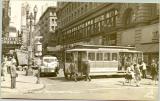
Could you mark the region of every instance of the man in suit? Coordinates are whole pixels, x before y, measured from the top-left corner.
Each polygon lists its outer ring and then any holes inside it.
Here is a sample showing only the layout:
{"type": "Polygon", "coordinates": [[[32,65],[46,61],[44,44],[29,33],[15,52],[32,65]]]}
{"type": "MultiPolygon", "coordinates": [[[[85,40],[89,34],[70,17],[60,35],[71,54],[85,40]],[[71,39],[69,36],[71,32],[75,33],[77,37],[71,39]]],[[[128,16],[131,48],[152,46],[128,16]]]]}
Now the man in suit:
{"type": "Polygon", "coordinates": [[[16,63],[17,62],[13,61],[11,67],[10,68],[11,82],[11,89],[14,89],[16,86],[16,79],[17,75],[16,70],[16,63]]]}
{"type": "Polygon", "coordinates": [[[83,72],[85,76],[85,81],[89,80],[90,82],[91,80],[91,78],[89,74],[90,72],[90,68],[89,61],[85,60],[83,60],[82,64],[83,62],[83,72]]]}

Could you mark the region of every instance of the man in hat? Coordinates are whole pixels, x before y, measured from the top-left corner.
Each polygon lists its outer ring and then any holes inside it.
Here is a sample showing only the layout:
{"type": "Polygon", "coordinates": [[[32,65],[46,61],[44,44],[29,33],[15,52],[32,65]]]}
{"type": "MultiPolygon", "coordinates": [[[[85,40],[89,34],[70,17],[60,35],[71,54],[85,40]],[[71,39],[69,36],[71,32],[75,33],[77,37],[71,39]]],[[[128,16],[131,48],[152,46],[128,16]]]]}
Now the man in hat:
{"type": "Polygon", "coordinates": [[[83,60],[82,65],[83,63],[83,72],[85,76],[85,81],[89,80],[90,82],[91,80],[91,78],[89,74],[90,73],[90,69],[89,60],[87,61],[88,60],[83,60]]]}
{"type": "Polygon", "coordinates": [[[16,78],[18,75],[16,72],[16,62],[14,61],[12,61],[12,64],[10,68],[10,72],[11,74],[10,73],[11,77],[11,87],[12,89],[16,87],[16,78]]]}
{"type": "Polygon", "coordinates": [[[11,59],[13,58],[11,57],[10,56],[6,62],[7,69],[7,73],[10,74],[10,68],[12,64],[11,59]]]}

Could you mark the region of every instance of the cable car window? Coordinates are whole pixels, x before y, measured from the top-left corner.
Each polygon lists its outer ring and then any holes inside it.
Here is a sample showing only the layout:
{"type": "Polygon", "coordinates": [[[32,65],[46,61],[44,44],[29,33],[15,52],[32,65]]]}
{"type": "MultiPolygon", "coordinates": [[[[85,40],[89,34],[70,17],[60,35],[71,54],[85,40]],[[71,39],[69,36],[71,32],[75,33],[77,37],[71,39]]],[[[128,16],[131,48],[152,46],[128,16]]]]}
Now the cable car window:
{"type": "Polygon", "coordinates": [[[117,53],[112,53],[112,58],[113,62],[115,60],[117,60],[117,53]]]}
{"type": "Polygon", "coordinates": [[[110,61],[110,53],[104,53],[104,61],[110,61]]]}
{"type": "Polygon", "coordinates": [[[95,53],[88,53],[88,59],[92,61],[95,61],[95,53]]]}
{"type": "Polygon", "coordinates": [[[73,58],[72,54],[70,53],[66,53],[66,62],[71,62],[73,58]]]}
{"type": "Polygon", "coordinates": [[[98,53],[96,54],[97,58],[96,60],[99,61],[103,61],[103,53],[98,53]]]}

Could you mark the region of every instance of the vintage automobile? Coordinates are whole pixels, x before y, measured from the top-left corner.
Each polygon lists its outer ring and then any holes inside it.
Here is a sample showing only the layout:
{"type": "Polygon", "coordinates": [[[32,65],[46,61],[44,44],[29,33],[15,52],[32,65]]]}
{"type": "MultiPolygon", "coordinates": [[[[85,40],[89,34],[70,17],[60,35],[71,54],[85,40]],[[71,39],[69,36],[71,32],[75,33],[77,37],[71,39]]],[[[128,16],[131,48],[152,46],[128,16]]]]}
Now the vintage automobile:
{"type": "Polygon", "coordinates": [[[57,57],[53,56],[46,55],[48,56],[43,56],[42,61],[42,65],[40,67],[40,76],[47,75],[52,75],[57,76],[57,74],[59,70],[59,63],[57,57]]]}

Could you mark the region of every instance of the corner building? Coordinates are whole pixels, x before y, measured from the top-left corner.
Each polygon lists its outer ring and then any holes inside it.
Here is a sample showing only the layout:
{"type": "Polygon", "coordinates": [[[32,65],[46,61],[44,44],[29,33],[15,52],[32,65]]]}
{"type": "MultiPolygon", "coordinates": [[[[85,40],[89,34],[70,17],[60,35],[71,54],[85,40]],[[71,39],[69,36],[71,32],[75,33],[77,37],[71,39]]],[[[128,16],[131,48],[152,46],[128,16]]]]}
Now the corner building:
{"type": "Polygon", "coordinates": [[[48,52],[48,47],[52,45],[49,44],[54,44],[49,42],[51,40],[53,40],[49,37],[55,33],[55,30],[57,26],[56,20],[57,20],[56,12],[56,8],[54,7],[48,7],[46,10],[41,16],[38,22],[40,31],[40,36],[41,36],[43,37],[42,46],[43,47],[42,52],[43,55],[48,54],[49,50],[48,52]]]}
{"type": "Polygon", "coordinates": [[[57,14],[58,18],[58,24],[57,35],[52,37],[58,37],[55,40],[56,44],[66,49],[74,45],[79,44],[106,45],[135,46],[137,51],[138,50],[143,51],[144,53],[144,60],[148,65],[150,64],[152,59],[154,59],[158,62],[159,52],[159,32],[158,28],[159,24],[159,9],[158,4],[132,3],[108,3],[78,2],[62,2],[58,4],[57,14]]]}

